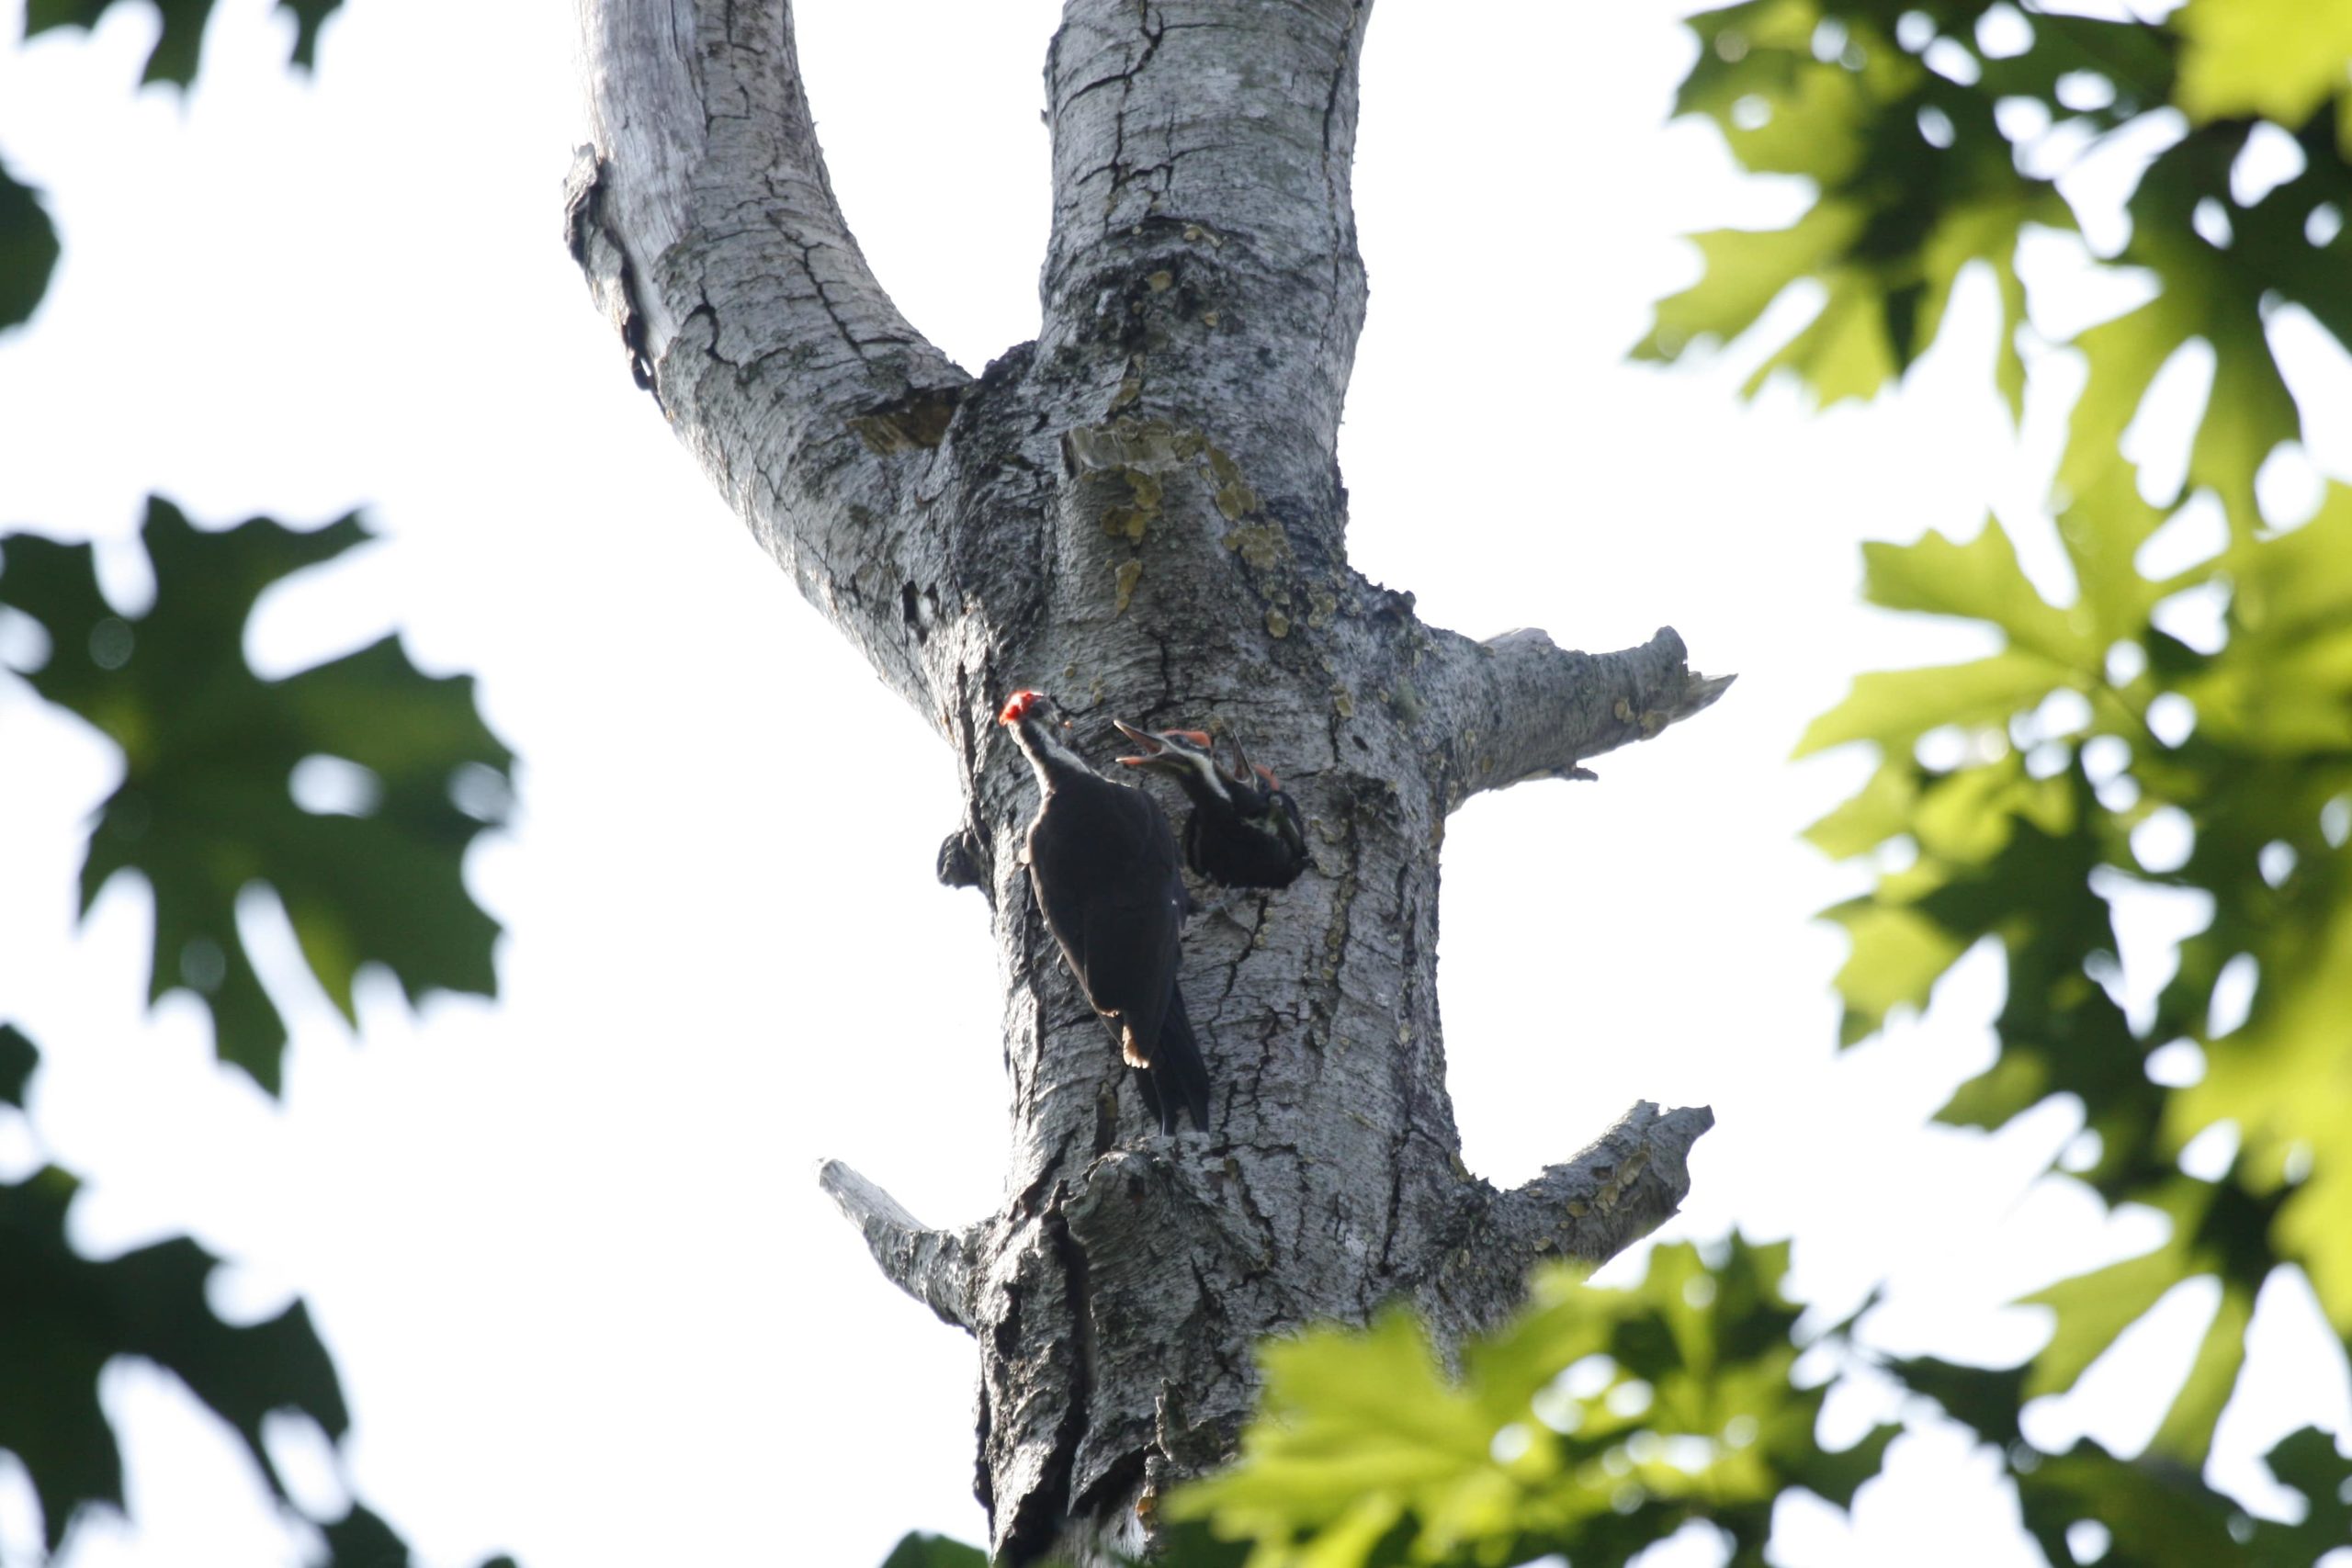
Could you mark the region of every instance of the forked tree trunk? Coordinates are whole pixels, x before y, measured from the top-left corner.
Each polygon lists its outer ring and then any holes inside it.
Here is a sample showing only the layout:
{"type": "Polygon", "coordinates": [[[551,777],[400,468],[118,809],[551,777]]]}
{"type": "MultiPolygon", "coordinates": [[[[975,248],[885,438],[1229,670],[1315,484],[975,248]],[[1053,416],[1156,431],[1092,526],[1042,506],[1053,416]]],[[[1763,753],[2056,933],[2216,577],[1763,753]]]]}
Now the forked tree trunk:
{"type": "Polygon", "coordinates": [[[1148,1544],[1159,1492],[1229,1457],[1255,1392],[1254,1342],[1314,1318],[1355,1320],[1400,1297],[1453,1335],[1496,1319],[1544,1255],[1602,1260],[1674,1211],[1706,1112],[1635,1106],[1599,1145],[1507,1194],[1465,1173],[1447,1091],[1434,976],[1440,846],[1448,814],[1476,791],[1555,775],[1698,710],[1725,684],[1692,674],[1671,629],[1635,649],[1588,657],[1525,630],[1477,644],[1418,620],[1411,600],[1350,570],[1335,438],[1366,297],[1350,198],[1359,53],[1369,6],[1342,0],[1069,0],[1046,62],[1055,203],[1039,341],[1013,347],[975,379],[900,318],[841,220],[814,137],[784,0],[585,0],[595,143],[582,150],[570,197],[570,241],[643,384],[780,564],[959,754],[969,814],[947,848],[989,895],[1001,967],[1014,1156],[999,1213],[962,1230],[928,1230],[854,1171],[829,1166],[824,1179],[892,1280],[973,1334],[980,1352],[979,1489],[1003,1561],[1148,1544]],[[1110,715],[1153,727],[1227,725],[1280,773],[1307,815],[1314,867],[1285,892],[1204,895],[1186,931],[1182,983],[1216,1083],[1213,1133],[1160,1136],[1041,927],[1017,859],[1035,786],[993,713],[1017,686],[1048,689],[1080,717],[1079,745],[1107,758],[1110,715]]]}

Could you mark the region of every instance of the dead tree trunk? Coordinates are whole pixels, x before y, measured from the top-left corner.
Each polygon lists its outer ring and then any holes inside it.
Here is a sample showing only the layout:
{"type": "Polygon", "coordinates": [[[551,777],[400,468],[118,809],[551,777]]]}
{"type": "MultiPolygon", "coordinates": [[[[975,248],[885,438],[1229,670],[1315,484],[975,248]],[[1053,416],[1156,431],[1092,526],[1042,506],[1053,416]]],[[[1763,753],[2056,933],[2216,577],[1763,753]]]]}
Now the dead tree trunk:
{"type": "Polygon", "coordinates": [[[1605,1258],[1674,1211],[1706,1111],[1634,1107],[1600,1145],[1507,1194],[1465,1173],[1447,1090],[1434,980],[1439,850],[1448,814],[1474,792],[1554,776],[1702,708],[1725,684],[1692,674],[1674,631],[1611,655],[1564,651],[1535,630],[1475,642],[1418,620],[1411,600],[1350,570],[1335,440],[1366,295],[1350,197],[1364,0],[1069,0],[1046,62],[1055,206],[1039,336],[971,377],[899,315],[842,223],[814,139],[785,0],[586,0],[595,143],[582,151],[570,197],[570,242],[644,386],[778,562],[959,754],[969,811],[954,847],[990,900],[1005,991],[1002,1039],[1016,1137],[1000,1212],[961,1230],[929,1230],[855,1172],[831,1165],[824,1179],[890,1278],[974,1336],[981,1354],[978,1487],[1003,1561],[1148,1543],[1159,1491],[1228,1457],[1254,1394],[1253,1343],[1313,1318],[1355,1319],[1399,1297],[1457,1334],[1507,1311],[1539,1258],[1605,1258]],[[1307,814],[1314,867],[1283,893],[1218,894],[1187,927],[1182,982],[1216,1082],[1215,1133],[1159,1135],[1041,928],[1017,860],[1035,787],[993,711],[1022,685],[1046,688],[1080,716],[1080,746],[1107,757],[1112,715],[1153,727],[1230,725],[1281,774],[1307,814]]]}

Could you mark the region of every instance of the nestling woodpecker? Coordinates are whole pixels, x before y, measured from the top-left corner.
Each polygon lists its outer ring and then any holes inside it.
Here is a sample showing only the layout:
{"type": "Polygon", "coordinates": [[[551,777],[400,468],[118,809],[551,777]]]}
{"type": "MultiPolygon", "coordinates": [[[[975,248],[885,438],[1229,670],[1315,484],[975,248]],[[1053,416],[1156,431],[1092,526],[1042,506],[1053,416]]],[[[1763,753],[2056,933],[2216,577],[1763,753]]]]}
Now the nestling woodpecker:
{"type": "Polygon", "coordinates": [[[1036,773],[1044,800],[1027,832],[1024,853],[1034,896],[1052,934],[1092,1008],[1110,1028],[1163,1133],[1175,1133],[1180,1106],[1203,1132],[1209,1127],[1210,1081],[1178,984],[1180,924],[1190,905],[1168,819],[1149,794],[1097,773],[1068,743],[1068,722],[1051,698],[1032,690],[1013,694],[1000,714],[1036,773]]]}
{"type": "Polygon", "coordinates": [[[1182,838],[1186,863],[1196,873],[1231,887],[1283,888],[1295,882],[1310,860],[1299,808],[1269,769],[1250,763],[1237,736],[1227,735],[1234,757],[1230,764],[1219,757],[1207,733],[1195,730],[1147,731],[1115,719],[1114,725],[1139,748],[1139,754],[1117,759],[1122,764],[1156,770],[1172,775],[1193,804],[1182,838]]]}

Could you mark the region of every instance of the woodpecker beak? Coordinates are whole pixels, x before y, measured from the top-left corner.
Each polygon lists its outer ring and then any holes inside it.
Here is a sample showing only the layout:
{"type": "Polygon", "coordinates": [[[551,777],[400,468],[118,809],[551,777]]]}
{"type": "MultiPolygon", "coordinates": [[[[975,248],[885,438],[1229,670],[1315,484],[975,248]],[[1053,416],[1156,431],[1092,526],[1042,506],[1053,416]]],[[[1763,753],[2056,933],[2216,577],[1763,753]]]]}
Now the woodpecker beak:
{"type": "Polygon", "coordinates": [[[1148,766],[1166,756],[1170,750],[1156,734],[1139,728],[1117,718],[1111,721],[1117,730],[1139,750],[1140,754],[1116,757],[1114,761],[1122,765],[1136,766],[1148,766]]]}
{"type": "Polygon", "coordinates": [[[1228,731],[1225,738],[1232,750],[1234,764],[1227,768],[1220,761],[1219,766],[1232,784],[1246,786],[1254,785],[1256,774],[1264,773],[1270,784],[1273,783],[1272,775],[1262,769],[1252,767],[1238,732],[1228,731]]]}

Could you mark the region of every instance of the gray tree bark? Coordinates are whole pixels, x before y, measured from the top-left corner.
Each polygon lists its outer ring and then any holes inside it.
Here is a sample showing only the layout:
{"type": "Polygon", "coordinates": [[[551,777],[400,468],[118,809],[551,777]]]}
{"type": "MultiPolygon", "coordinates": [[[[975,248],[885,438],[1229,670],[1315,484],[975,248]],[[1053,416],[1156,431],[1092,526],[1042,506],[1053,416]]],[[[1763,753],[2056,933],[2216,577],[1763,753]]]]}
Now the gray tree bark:
{"type": "Polygon", "coordinates": [[[1478,643],[1419,621],[1411,600],[1350,570],[1335,437],[1367,296],[1349,194],[1366,0],[1069,0],[1046,63],[1055,207],[1039,334],[972,377],[923,340],[873,277],[832,197],[799,79],[786,0],[582,0],[594,130],[569,189],[569,240],[641,384],[797,586],[956,750],[967,783],[967,817],[942,857],[988,895],[1001,966],[1013,1153],[999,1212],[957,1230],[926,1228],[865,1177],[830,1164],[821,1178],[890,1278],[975,1338],[980,1352],[978,1488],[1002,1562],[1145,1549],[1164,1489],[1230,1457],[1257,1387],[1252,1344],[1312,1319],[1360,1320],[1388,1300],[1411,1302],[1442,1337],[1476,1330],[1517,1303],[1527,1269],[1545,1257],[1603,1260],[1675,1211],[1707,1111],[1636,1105],[1596,1145],[1509,1193],[1465,1172],[1447,1090],[1435,980],[1439,851],[1448,814],[1476,791],[1557,776],[1705,707],[1728,682],[1693,674],[1671,628],[1639,648],[1589,656],[1523,630],[1478,643]],[[1112,715],[1152,727],[1231,725],[1281,774],[1307,816],[1314,867],[1280,893],[1204,895],[1186,934],[1182,983],[1216,1083],[1214,1133],[1160,1136],[1042,929],[1017,859],[1035,786],[993,713],[1020,686],[1046,688],[1080,716],[1080,745],[1107,757],[1112,715]]]}

